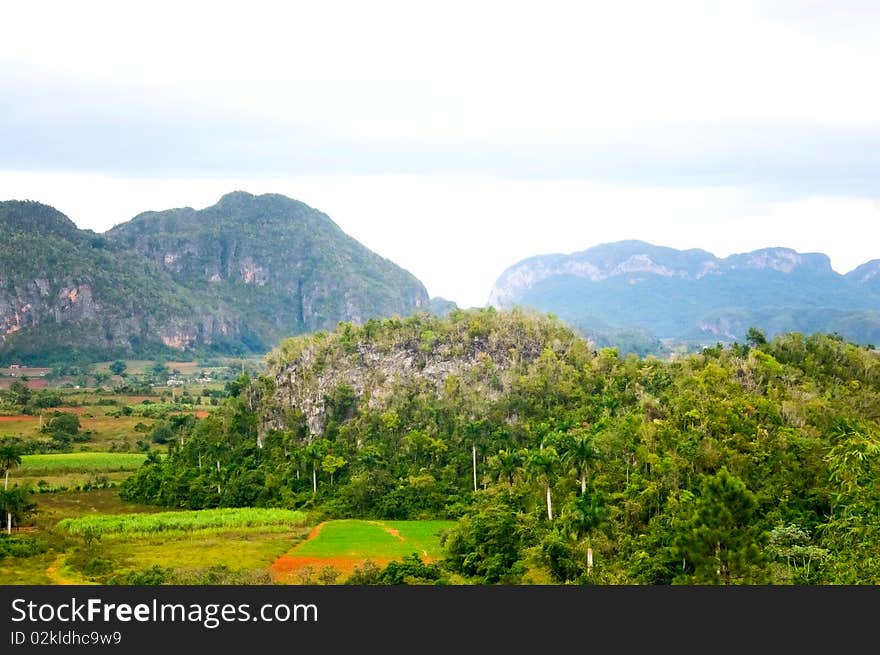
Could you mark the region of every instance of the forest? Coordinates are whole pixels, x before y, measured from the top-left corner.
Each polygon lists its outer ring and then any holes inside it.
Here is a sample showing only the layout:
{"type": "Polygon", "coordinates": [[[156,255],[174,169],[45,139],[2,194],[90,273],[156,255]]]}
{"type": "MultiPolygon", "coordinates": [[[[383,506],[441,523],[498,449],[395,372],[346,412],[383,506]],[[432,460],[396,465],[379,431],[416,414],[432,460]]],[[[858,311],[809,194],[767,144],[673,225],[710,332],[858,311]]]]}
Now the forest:
{"type": "Polygon", "coordinates": [[[455,310],[444,318],[427,315],[339,324],[337,330],[290,338],[269,355],[264,373],[227,383],[228,397],[207,418],[164,425],[168,454],[162,458],[152,456],[119,487],[123,499],[175,509],[258,507],[303,510],[321,518],[442,519],[455,521],[442,537],[444,570],[476,584],[810,584],[875,584],[880,582],[880,356],[875,349],[854,344],[835,334],[787,333],[768,339],[754,327],[738,342],[668,359],[622,355],[615,348],[598,348],[553,317],[517,310],[455,310]],[[319,396],[301,395],[306,386],[319,396]]]}

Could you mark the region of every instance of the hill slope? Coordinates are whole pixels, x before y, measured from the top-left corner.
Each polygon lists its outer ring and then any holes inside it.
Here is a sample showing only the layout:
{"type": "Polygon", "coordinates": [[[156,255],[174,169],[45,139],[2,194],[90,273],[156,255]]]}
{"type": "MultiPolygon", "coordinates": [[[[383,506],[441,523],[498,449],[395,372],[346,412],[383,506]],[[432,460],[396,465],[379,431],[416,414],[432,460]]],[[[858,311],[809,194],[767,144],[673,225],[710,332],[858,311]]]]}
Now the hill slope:
{"type": "Polygon", "coordinates": [[[247,326],[263,340],[273,342],[285,336],[322,329],[332,329],[340,321],[362,322],[372,317],[403,315],[430,305],[426,290],[414,276],[368,249],[342,231],[326,215],[298,201],[274,194],[255,196],[241,191],[224,195],[217,204],[200,211],[189,208],[144,213],[106,233],[107,238],[152,259],[192,292],[233,308],[246,318],[247,326]]]}
{"type": "Polygon", "coordinates": [[[429,306],[428,293],[415,277],[346,236],[327,216],[297,201],[278,195],[257,196],[237,191],[223,197],[216,205],[200,211],[189,208],[145,213],[101,235],[78,228],[58,210],[36,202],[9,201],[0,203],[0,229],[4,235],[0,251],[0,357],[13,361],[60,361],[75,353],[95,357],[145,355],[149,353],[206,350],[232,353],[266,351],[283,336],[335,327],[339,321],[362,322],[373,317],[404,315],[429,306]]]}

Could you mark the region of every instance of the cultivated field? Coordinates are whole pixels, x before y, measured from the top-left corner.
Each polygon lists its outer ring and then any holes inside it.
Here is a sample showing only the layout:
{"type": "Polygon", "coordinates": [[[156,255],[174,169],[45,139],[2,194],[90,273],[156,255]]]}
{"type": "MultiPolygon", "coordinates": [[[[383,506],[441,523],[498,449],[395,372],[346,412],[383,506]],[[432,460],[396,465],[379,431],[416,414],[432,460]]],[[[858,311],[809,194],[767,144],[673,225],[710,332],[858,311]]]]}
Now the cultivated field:
{"type": "Polygon", "coordinates": [[[147,514],[132,514],[91,516],[64,520],[58,523],[58,528],[74,535],[80,535],[89,531],[102,535],[135,535],[174,531],[193,531],[214,528],[228,529],[250,527],[283,526],[289,527],[301,525],[307,517],[303,512],[291,510],[266,508],[223,508],[203,510],[163,512],[147,514]]]}
{"type": "MultiPolygon", "coordinates": [[[[0,439],[9,438],[28,445],[30,454],[21,454],[21,463],[10,470],[9,485],[30,487],[36,508],[12,537],[0,536],[0,584],[264,584],[301,582],[303,571],[332,567],[343,576],[367,561],[380,566],[416,553],[426,562],[440,559],[439,532],[453,523],[444,521],[379,521],[337,520],[315,525],[304,512],[282,509],[246,508],[176,511],[123,501],[114,487],[143,465],[149,449],[163,457],[167,447],[150,439],[154,426],[182,413],[204,419],[214,408],[202,388],[223,388],[223,382],[215,381],[208,385],[189,384],[175,388],[153,387],[151,394],[117,393],[108,390],[59,388],[62,406],[23,411],[9,404],[0,418],[0,439]],[[78,432],[63,446],[52,436],[50,421],[56,411],[75,414],[80,423],[78,432]],[[178,402],[186,389],[190,398],[200,398],[199,404],[178,402]]],[[[166,366],[190,377],[203,370],[193,362],[166,362],[166,366]]],[[[129,373],[151,368],[152,361],[127,361],[129,373]]]]}
{"type": "Polygon", "coordinates": [[[368,561],[380,566],[413,554],[419,555],[424,562],[435,561],[441,557],[440,533],[455,524],[451,521],[432,520],[428,521],[376,521],[345,519],[324,522],[313,529],[307,540],[273,563],[272,572],[275,580],[285,583],[307,582],[310,573],[316,573],[326,567],[332,567],[344,577],[368,561]]]}

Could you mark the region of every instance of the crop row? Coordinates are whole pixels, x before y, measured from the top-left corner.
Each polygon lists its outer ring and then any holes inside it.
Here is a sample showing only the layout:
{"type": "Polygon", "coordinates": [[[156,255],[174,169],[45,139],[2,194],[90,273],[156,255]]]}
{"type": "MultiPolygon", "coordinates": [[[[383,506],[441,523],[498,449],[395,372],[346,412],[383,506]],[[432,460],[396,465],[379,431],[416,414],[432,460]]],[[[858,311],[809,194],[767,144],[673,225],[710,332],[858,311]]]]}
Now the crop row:
{"type": "Polygon", "coordinates": [[[64,519],[57,524],[59,528],[75,535],[83,534],[88,531],[94,534],[123,534],[152,533],[166,531],[188,531],[212,528],[235,528],[302,524],[306,517],[304,513],[299,511],[271,508],[224,508],[217,509],[177,511],[143,514],[127,514],[88,516],[72,519],[64,519]]]}

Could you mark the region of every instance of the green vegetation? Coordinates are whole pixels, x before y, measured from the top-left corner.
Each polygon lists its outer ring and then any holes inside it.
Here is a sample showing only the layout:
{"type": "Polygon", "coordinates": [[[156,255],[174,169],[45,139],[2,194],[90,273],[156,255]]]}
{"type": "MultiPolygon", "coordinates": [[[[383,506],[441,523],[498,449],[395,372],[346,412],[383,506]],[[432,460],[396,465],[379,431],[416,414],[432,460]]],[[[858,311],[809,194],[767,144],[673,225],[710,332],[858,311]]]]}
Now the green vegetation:
{"type": "MultiPolygon", "coordinates": [[[[173,398],[89,390],[14,390],[0,395],[9,416],[0,425],[0,476],[3,481],[0,583],[225,584],[877,584],[880,578],[880,354],[835,335],[790,333],[769,338],[761,329],[744,330],[743,343],[720,344],[668,360],[627,355],[585,342],[558,320],[521,311],[451,310],[446,318],[424,315],[338,326],[334,332],[291,338],[272,353],[263,372],[227,379],[198,403],[182,403],[183,389],[173,390],[173,398]],[[55,392],[63,404],[36,408],[34,402],[55,392]],[[60,430],[71,436],[66,447],[53,435],[60,430]],[[208,397],[213,411],[198,411],[208,397]],[[49,445],[69,452],[40,452],[49,445]],[[155,406],[155,417],[138,411],[155,406]]],[[[127,376],[154,367],[155,363],[127,363],[127,376]]],[[[181,363],[163,361],[173,371],[181,363]]]]}
{"type": "Polygon", "coordinates": [[[343,557],[358,560],[386,561],[415,553],[433,559],[439,559],[442,555],[440,547],[440,533],[454,525],[453,521],[392,521],[384,522],[347,519],[329,521],[321,525],[316,536],[297,547],[292,554],[302,557],[332,558],[343,557]]]}
{"type": "Polygon", "coordinates": [[[487,583],[750,584],[879,583],[880,503],[880,357],[835,335],[787,333],[770,339],[753,330],[744,344],[719,345],[669,361],[620,355],[615,349],[594,350],[557,321],[520,312],[452,311],[447,319],[424,316],[339,326],[336,331],[288,340],[272,355],[266,375],[236,389],[216,414],[177,434],[164,461],[147,464],[122,485],[123,498],[173,507],[276,506],[318,511],[328,518],[456,520],[443,539],[446,570],[471,581],[487,583]]]}
{"type": "Polygon", "coordinates": [[[278,509],[254,508],[191,511],[165,512],[144,514],[104,515],[61,520],[57,527],[77,536],[91,532],[102,535],[113,534],[142,534],[173,531],[189,531],[216,528],[230,529],[228,528],[275,526],[291,526],[300,525],[305,519],[304,512],[278,509]]]}
{"type": "MultiPolygon", "coordinates": [[[[325,215],[302,203],[273,193],[259,196],[238,192],[223,196],[217,204],[203,210],[175,209],[164,212],[147,212],[100,235],[78,228],[56,209],[34,202],[0,201],[0,228],[4,241],[0,256],[0,270],[4,271],[0,305],[11,309],[0,316],[0,363],[30,363],[54,367],[85,366],[92,362],[110,360],[106,369],[94,373],[102,378],[133,373],[124,361],[131,357],[179,359],[182,354],[201,356],[263,354],[282,337],[311,330],[332,328],[338,321],[408,313],[430,303],[426,290],[415,277],[348,236],[325,215]],[[34,319],[19,325],[16,317],[25,313],[34,319]]],[[[154,376],[165,376],[173,367],[151,370],[154,376]]]]}
{"type": "Polygon", "coordinates": [[[140,467],[146,459],[147,455],[140,453],[77,452],[73,453],[23,455],[20,471],[21,475],[36,475],[78,472],[98,472],[133,471],[140,467]]]}

